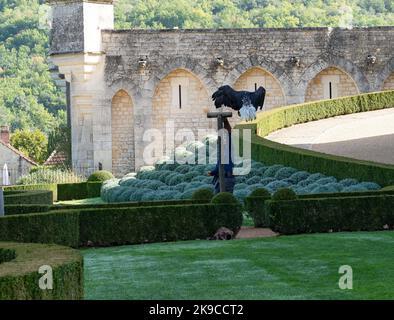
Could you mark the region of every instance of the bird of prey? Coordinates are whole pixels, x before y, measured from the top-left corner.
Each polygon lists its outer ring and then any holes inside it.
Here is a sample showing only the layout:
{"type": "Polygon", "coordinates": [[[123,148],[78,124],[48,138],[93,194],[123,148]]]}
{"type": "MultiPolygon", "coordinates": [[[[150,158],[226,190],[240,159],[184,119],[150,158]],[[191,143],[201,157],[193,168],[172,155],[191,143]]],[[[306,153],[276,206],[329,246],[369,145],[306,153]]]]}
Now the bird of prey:
{"type": "Polygon", "coordinates": [[[237,111],[242,120],[246,120],[247,121],[256,119],[256,112],[260,106],[260,111],[263,107],[265,98],[266,91],[263,87],[259,87],[255,92],[241,91],[236,91],[227,85],[221,87],[212,95],[212,99],[217,109],[223,106],[229,107],[237,111]]]}

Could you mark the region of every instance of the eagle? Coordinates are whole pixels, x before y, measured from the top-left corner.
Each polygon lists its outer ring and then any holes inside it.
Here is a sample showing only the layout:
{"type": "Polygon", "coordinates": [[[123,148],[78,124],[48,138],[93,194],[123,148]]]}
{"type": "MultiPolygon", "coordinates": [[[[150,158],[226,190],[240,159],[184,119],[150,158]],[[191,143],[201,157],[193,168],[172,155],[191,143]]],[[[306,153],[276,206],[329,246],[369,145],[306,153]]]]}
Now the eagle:
{"type": "Polygon", "coordinates": [[[223,106],[229,107],[237,111],[242,120],[246,120],[247,121],[256,119],[256,112],[260,106],[260,111],[263,107],[265,98],[266,91],[264,87],[259,87],[255,92],[241,91],[236,91],[228,85],[223,85],[211,96],[217,109],[223,106]]]}

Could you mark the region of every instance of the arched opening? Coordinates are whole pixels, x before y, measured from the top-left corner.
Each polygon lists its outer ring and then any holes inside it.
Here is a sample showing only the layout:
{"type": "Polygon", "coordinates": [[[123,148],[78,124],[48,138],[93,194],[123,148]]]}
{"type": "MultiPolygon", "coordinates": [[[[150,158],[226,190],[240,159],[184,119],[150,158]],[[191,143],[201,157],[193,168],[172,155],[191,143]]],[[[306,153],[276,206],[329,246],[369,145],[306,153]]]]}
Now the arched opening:
{"type": "Polygon", "coordinates": [[[207,118],[207,112],[212,110],[213,105],[207,90],[199,78],[189,71],[182,69],[176,69],[165,76],[159,83],[156,88],[153,98],[153,108],[152,127],[161,131],[165,138],[166,126],[167,121],[173,121],[175,128],[175,132],[182,129],[192,129],[197,139],[197,129],[209,129],[214,128],[213,120],[207,118]]]}
{"type": "Polygon", "coordinates": [[[255,91],[258,87],[263,86],[266,90],[266,94],[264,106],[264,110],[266,110],[285,105],[286,104],[284,92],[278,80],[270,73],[263,69],[259,67],[252,67],[241,75],[237,80],[234,85],[234,89],[237,90],[255,91]]]}
{"type": "Polygon", "coordinates": [[[335,67],[330,67],[323,70],[316,75],[309,83],[306,91],[305,100],[306,102],[311,101],[327,99],[333,99],[338,97],[355,95],[359,93],[359,91],[355,82],[348,74],[341,70],[335,67]]]}
{"type": "Polygon", "coordinates": [[[111,117],[112,143],[112,171],[115,176],[119,177],[135,170],[135,158],[134,135],[134,125],[133,104],[131,99],[125,90],[121,90],[116,93],[112,100],[111,117]]]}
{"type": "Polygon", "coordinates": [[[382,91],[383,90],[394,90],[394,71],[384,82],[382,91]]]}

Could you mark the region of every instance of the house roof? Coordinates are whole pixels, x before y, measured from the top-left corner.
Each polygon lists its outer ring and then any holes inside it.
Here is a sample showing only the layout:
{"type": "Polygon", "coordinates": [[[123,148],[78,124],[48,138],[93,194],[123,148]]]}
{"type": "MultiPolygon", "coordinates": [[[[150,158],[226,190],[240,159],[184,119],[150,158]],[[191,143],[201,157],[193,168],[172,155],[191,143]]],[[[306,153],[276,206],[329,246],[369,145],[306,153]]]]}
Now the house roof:
{"type": "Polygon", "coordinates": [[[46,161],[45,161],[44,165],[60,165],[65,163],[67,159],[67,157],[65,153],[61,151],[59,152],[58,153],[55,149],[46,161]]]}
{"type": "Polygon", "coordinates": [[[22,152],[15,148],[10,144],[5,143],[5,142],[0,139],[0,144],[11,150],[13,152],[22,158],[26,161],[33,165],[38,165],[37,163],[22,153],[22,152]]]}

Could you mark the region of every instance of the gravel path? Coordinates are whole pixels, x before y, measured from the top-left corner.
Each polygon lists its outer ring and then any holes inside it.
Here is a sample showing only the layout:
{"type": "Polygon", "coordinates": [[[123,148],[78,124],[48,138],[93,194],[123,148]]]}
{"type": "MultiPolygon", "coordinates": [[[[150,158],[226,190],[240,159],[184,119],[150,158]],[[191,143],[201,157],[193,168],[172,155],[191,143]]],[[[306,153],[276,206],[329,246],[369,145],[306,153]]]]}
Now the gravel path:
{"type": "Polygon", "coordinates": [[[389,164],[394,164],[394,108],[389,109],[373,111],[335,117],[293,126],[279,130],[270,134],[266,138],[273,141],[294,146],[325,153],[349,157],[362,160],[366,160],[389,164]]]}
{"type": "Polygon", "coordinates": [[[237,233],[236,239],[258,238],[267,237],[273,237],[279,235],[270,229],[266,228],[244,227],[242,227],[240,231],[237,233]]]}

